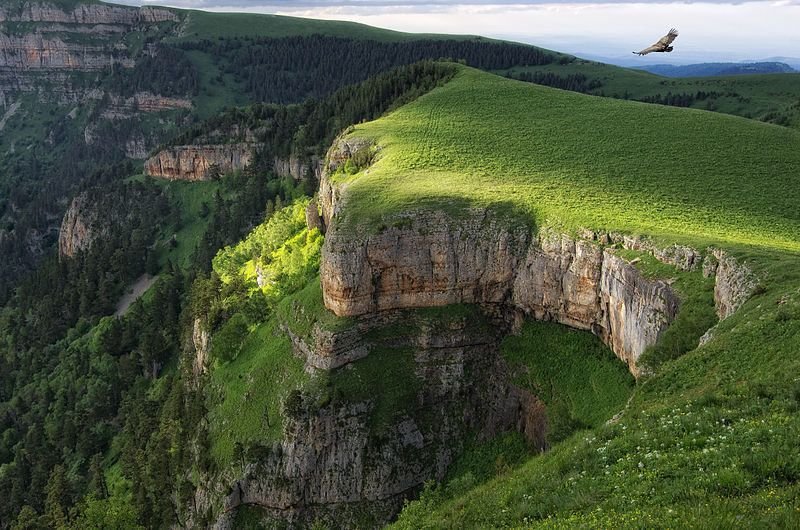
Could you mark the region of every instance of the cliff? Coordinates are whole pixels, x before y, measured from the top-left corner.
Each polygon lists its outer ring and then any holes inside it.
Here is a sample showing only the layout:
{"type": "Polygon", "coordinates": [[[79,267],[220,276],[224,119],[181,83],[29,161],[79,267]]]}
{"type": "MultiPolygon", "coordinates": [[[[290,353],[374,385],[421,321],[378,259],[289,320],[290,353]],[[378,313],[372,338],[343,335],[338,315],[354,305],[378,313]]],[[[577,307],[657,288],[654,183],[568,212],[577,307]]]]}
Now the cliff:
{"type": "Polygon", "coordinates": [[[185,98],[167,97],[147,92],[139,92],[130,97],[110,96],[109,106],[103,111],[102,117],[108,119],[125,119],[134,116],[140,112],[151,113],[179,109],[191,109],[193,105],[192,101],[185,98]]]}
{"type": "MultiPolygon", "coordinates": [[[[151,176],[173,180],[201,181],[210,179],[216,173],[221,174],[244,169],[253,159],[261,144],[254,141],[244,141],[230,144],[206,144],[173,146],[160,151],[145,162],[145,173],[151,176]]],[[[279,177],[290,177],[296,180],[302,180],[311,176],[319,178],[321,174],[321,164],[317,159],[305,160],[295,156],[286,158],[274,157],[273,170],[279,177]]],[[[241,134],[241,138],[255,139],[255,134],[249,132],[241,134]]],[[[172,104],[176,102],[166,102],[172,104]]]]}
{"type": "Polygon", "coordinates": [[[48,22],[53,23],[95,25],[99,24],[130,25],[150,24],[178,20],[178,16],[174,12],[162,8],[146,7],[136,8],[117,5],[99,4],[79,4],[70,10],[66,10],[46,1],[27,2],[20,8],[0,7],[0,22],[48,22]]]}
{"type": "Polygon", "coordinates": [[[104,46],[82,44],[66,42],[58,36],[46,37],[40,34],[29,34],[18,36],[0,34],[0,68],[22,70],[59,70],[94,71],[117,65],[125,67],[133,67],[135,63],[123,50],[109,50],[104,46]]]}
{"type": "Polygon", "coordinates": [[[16,6],[0,5],[0,95],[0,99],[22,92],[37,92],[40,100],[65,104],[101,99],[104,94],[95,87],[96,81],[88,84],[86,79],[72,75],[77,72],[98,72],[111,67],[132,68],[136,63],[136,57],[152,53],[148,48],[141,54],[130,49],[126,37],[131,33],[151,30],[155,24],[166,31],[181,22],[178,13],[167,9],[148,7],[137,8],[104,4],[79,3],[72,8],[62,8],[51,3],[44,2],[23,2],[16,6]]]}
{"type": "Polygon", "coordinates": [[[704,269],[707,275],[716,275],[715,303],[721,319],[729,315],[752,295],[755,283],[751,273],[731,256],[709,249],[710,258],[705,263],[702,253],[681,245],[662,248],[643,238],[587,231],[577,237],[544,230],[535,235],[526,227],[485,209],[473,209],[456,216],[439,211],[411,209],[375,232],[343,226],[338,220],[347,201],[347,186],[336,184],[330,176],[348,159],[363,159],[368,143],[350,139],[336,141],[327,156],[319,200],[327,230],[321,265],[321,277],[325,306],[339,316],[356,316],[409,307],[431,307],[458,303],[492,305],[536,319],[558,322],[596,334],[624,361],[634,375],[639,375],[637,361],[643,352],[656,342],[677,315],[681,299],[668,282],[647,278],[633,265],[615,254],[614,246],[650,252],[660,260],[684,270],[704,269]]]}
{"type": "Polygon", "coordinates": [[[525,226],[513,228],[486,211],[475,210],[465,219],[455,219],[441,212],[420,211],[410,215],[405,222],[376,234],[358,235],[342,229],[334,222],[326,233],[321,270],[325,306],[340,316],[354,316],[401,308],[439,306],[457,303],[502,305],[539,320],[555,321],[595,333],[638,375],[636,361],[648,346],[653,345],[677,314],[679,303],[678,295],[663,281],[646,279],[634,266],[593,242],[553,233],[533,237],[525,226]]]}
{"type": "Polygon", "coordinates": [[[241,143],[234,144],[204,145],[192,145],[172,147],[161,151],[146,161],[144,167],[147,175],[174,180],[202,181],[211,179],[215,174],[221,174],[244,169],[252,160],[257,145],[241,143]]]}
{"type": "MultiPolygon", "coordinates": [[[[228,492],[217,528],[230,528],[237,506],[257,507],[263,514],[288,521],[291,526],[305,526],[319,520],[338,527],[377,527],[383,524],[430,479],[441,480],[469,437],[484,440],[509,429],[520,429],[535,448],[543,449],[547,423],[543,405],[533,396],[510,385],[506,367],[499,353],[499,328],[476,311],[468,315],[432,319],[415,311],[394,311],[359,321],[352,330],[341,331],[349,348],[373,355],[403,356],[412,360],[407,387],[414,387],[403,403],[395,403],[390,417],[380,421],[380,398],[338,399],[320,407],[314,394],[301,394],[289,399],[283,441],[261,450],[259,458],[246,464],[240,477],[231,486],[211,485],[217,492],[199,491],[195,501],[195,511],[203,514],[223,491],[228,492]]],[[[293,339],[300,355],[316,348],[294,335],[293,339]]]]}
{"type": "Polygon", "coordinates": [[[60,257],[73,257],[80,251],[88,249],[91,244],[98,236],[98,231],[95,226],[98,220],[98,213],[92,208],[90,199],[85,192],[76,196],[72,201],[63,218],[59,233],[58,247],[60,257]]]}

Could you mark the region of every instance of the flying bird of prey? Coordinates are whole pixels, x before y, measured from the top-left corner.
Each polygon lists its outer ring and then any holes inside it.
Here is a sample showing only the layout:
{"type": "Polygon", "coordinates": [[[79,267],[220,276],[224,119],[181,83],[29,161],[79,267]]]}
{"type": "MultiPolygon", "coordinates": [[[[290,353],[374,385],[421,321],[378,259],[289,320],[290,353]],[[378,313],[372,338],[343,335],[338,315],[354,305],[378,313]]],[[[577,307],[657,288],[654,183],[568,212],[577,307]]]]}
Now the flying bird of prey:
{"type": "Polygon", "coordinates": [[[650,46],[640,51],[632,53],[642,56],[654,52],[669,52],[673,51],[673,46],[670,45],[678,35],[678,31],[673,27],[669,32],[658,41],[650,46]]]}

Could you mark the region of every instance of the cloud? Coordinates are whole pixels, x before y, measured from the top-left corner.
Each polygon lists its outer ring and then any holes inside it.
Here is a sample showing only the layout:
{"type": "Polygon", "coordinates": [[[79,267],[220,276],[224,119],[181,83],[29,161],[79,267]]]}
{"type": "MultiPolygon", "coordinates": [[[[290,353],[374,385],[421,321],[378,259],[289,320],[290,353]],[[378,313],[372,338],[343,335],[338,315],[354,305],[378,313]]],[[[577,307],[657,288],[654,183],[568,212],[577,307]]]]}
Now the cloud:
{"type": "Polygon", "coordinates": [[[710,60],[740,60],[779,56],[800,57],[800,41],[797,37],[797,22],[800,18],[800,0],[585,0],[231,0],[108,0],[131,5],[169,5],[175,7],[256,13],[269,13],[332,20],[347,20],[395,30],[425,33],[475,34],[525,42],[580,55],[631,58],[630,51],[642,48],[670,27],[680,28],[681,35],[676,52],[658,60],[686,63],[710,60]]]}
{"type": "Polygon", "coordinates": [[[179,7],[205,9],[230,9],[237,8],[250,10],[256,8],[268,8],[291,11],[309,9],[346,8],[367,9],[372,8],[383,9],[388,8],[411,9],[424,11],[449,6],[525,7],[547,5],[569,5],[628,4],[691,4],[695,3],[712,4],[726,4],[759,3],[779,6],[792,5],[800,5],[800,0],[429,0],[225,0],[115,0],[118,2],[130,5],[168,5],[179,7]]]}

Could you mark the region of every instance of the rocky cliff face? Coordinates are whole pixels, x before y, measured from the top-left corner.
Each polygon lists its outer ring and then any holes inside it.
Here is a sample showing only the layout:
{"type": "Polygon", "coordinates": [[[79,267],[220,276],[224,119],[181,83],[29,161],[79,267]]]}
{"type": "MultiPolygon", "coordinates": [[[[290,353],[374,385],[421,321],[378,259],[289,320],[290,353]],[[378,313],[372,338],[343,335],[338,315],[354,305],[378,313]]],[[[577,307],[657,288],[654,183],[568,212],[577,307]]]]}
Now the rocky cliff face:
{"type": "Polygon", "coordinates": [[[455,220],[442,212],[416,212],[398,226],[388,228],[377,234],[359,235],[340,230],[334,222],[326,235],[321,271],[325,305],[339,316],[354,316],[401,308],[438,306],[457,303],[503,305],[540,320],[556,321],[580,329],[589,330],[601,337],[636,375],[636,361],[648,346],[654,344],[677,314],[679,298],[665,282],[647,279],[632,265],[595,243],[557,234],[545,234],[533,238],[526,227],[512,228],[486,211],[475,210],[467,218],[455,220]]]}
{"type": "MultiPolygon", "coordinates": [[[[484,439],[510,429],[519,428],[536,447],[543,448],[546,422],[543,406],[536,398],[511,386],[498,350],[499,336],[494,326],[481,325],[472,318],[456,318],[441,326],[430,326],[412,312],[395,311],[360,322],[354,332],[344,332],[346,336],[331,342],[347,343],[350,351],[363,350],[365,354],[377,344],[366,339],[368,331],[401,322],[406,332],[393,333],[391,347],[399,349],[394,355],[409,355],[400,348],[413,350],[413,368],[419,389],[409,409],[377,429],[375,425],[376,401],[369,399],[353,402],[335,402],[314,411],[311,397],[299,399],[298,412],[289,414],[283,442],[268,449],[262,458],[246,466],[242,477],[234,483],[224,503],[224,513],[216,528],[230,528],[234,509],[242,505],[257,506],[264,512],[299,526],[322,520],[340,526],[379,526],[401,507],[404,499],[409,498],[429,479],[442,479],[469,434],[484,439]]],[[[297,345],[301,352],[315,351],[314,345],[297,345]]]]}
{"type": "Polygon", "coordinates": [[[20,9],[4,7],[0,6],[0,22],[48,22],[53,23],[95,25],[100,24],[123,25],[134,25],[147,24],[178,20],[177,14],[166,9],[150,7],[134,8],[117,5],[95,4],[80,4],[71,9],[66,10],[46,1],[38,2],[28,2],[20,9]]]}
{"type": "Polygon", "coordinates": [[[756,285],[752,272],[727,254],[709,248],[707,258],[693,248],[679,245],[660,247],[647,239],[619,234],[586,231],[577,238],[545,231],[534,237],[526,227],[516,226],[485,210],[476,209],[457,219],[438,211],[411,211],[394,219],[394,224],[375,233],[342,229],[336,221],[345,203],[346,186],[335,184],[330,176],[349,159],[363,159],[370,143],[356,139],[337,140],[329,151],[320,187],[319,202],[327,232],[320,269],[325,305],[339,316],[354,316],[401,308],[438,306],[455,303],[492,304],[541,320],[555,321],[596,334],[628,365],[634,375],[640,374],[636,362],[648,346],[653,345],[674,319],[679,307],[679,298],[667,282],[645,278],[636,267],[614,254],[613,245],[651,253],[659,260],[687,271],[702,269],[707,275],[716,274],[715,300],[720,318],[726,318],[750,297],[756,285]]]}
{"type": "Polygon", "coordinates": [[[102,117],[108,119],[125,119],[134,116],[140,112],[159,112],[178,109],[190,109],[194,106],[191,100],[184,98],[167,97],[147,92],[138,92],[132,96],[125,98],[118,96],[111,96],[109,105],[103,112],[102,117]]]}
{"type": "MultiPolygon", "coordinates": [[[[241,133],[241,137],[253,140],[227,144],[212,144],[175,146],[162,150],[145,162],[145,171],[148,175],[173,180],[201,181],[210,179],[215,172],[222,174],[244,169],[251,161],[262,144],[256,142],[254,133],[241,133]]],[[[321,174],[321,163],[316,159],[304,160],[293,155],[288,158],[274,157],[273,170],[279,177],[290,177],[296,180],[302,180],[311,176],[319,178],[321,174]]],[[[178,105],[170,100],[169,104],[178,105]]]]}
{"type": "Polygon", "coordinates": [[[304,160],[292,155],[288,158],[275,157],[273,167],[276,174],[282,177],[290,177],[296,180],[302,180],[312,176],[318,179],[321,177],[321,161],[314,159],[310,160],[304,160]]]}
{"type": "Polygon", "coordinates": [[[166,22],[178,22],[178,16],[169,10],[147,7],[139,9],[121,6],[80,4],[71,10],[65,10],[46,2],[29,2],[19,9],[0,7],[0,23],[7,22],[31,24],[31,30],[24,34],[0,33],[0,68],[20,70],[60,70],[93,71],[116,65],[132,67],[134,63],[128,56],[125,44],[114,38],[106,44],[88,44],[68,37],[72,34],[90,34],[94,36],[114,35],[140,29],[145,25],[166,22]]]}
{"type": "Polygon", "coordinates": [[[135,63],[121,50],[109,50],[105,47],[66,42],[57,36],[47,37],[40,34],[28,34],[21,36],[16,36],[0,34],[0,68],[22,70],[61,70],[94,71],[109,67],[116,64],[125,67],[132,67],[135,63]]]}
{"type": "Polygon", "coordinates": [[[73,76],[73,72],[96,72],[112,66],[126,68],[133,67],[135,63],[124,38],[128,33],[146,30],[157,24],[177,25],[180,19],[177,13],[166,9],[147,7],[139,8],[100,4],[80,4],[71,9],[59,7],[46,1],[32,1],[16,7],[0,6],[0,60],[0,99],[22,92],[37,92],[41,100],[65,104],[100,99],[104,94],[83,79],[73,76]]]}
{"type": "Polygon", "coordinates": [[[251,162],[256,146],[251,144],[237,143],[238,144],[196,145],[178,146],[166,149],[149,158],[145,163],[145,172],[151,176],[173,180],[201,181],[210,179],[216,174],[222,174],[243,169],[251,162]]]}
{"type": "Polygon", "coordinates": [[[751,270],[744,264],[740,263],[726,252],[720,249],[709,249],[710,255],[704,264],[703,271],[706,276],[715,275],[716,279],[714,293],[714,297],[718,315],[720,319],[726,318],[735,312],[750,298],[757,288],[757,279],[751,270]]]}
{"type": "Polygon", "coordinates": [[[98,235],[98,231],[93,227],[97,222],[97,212],[92,208],[87,194],[83,193],[74,198],[63,218],[59,234],[58,248],[60,257],[73,257],[79,252],[88,248],[98,235]]]}

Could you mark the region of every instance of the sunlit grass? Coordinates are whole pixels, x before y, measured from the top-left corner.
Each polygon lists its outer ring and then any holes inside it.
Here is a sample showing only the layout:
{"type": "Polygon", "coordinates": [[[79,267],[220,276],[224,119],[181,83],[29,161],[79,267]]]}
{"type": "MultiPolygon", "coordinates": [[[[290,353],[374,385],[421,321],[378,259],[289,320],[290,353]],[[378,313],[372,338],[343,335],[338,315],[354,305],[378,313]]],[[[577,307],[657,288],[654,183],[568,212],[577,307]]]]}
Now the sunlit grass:
{"type": "Polygon", "coordinates": [[[588,227],[645,233],[680,239],[800,250],[800,132],[719,114],[593,97],[503,79],[466,68],[451,82],[380,120],[357,126],[351,135],[373,138],[381,148],[378,161],[367,171],[350,178],[345,223],[370,224],[410,207],[459,208],[466,203],[481,206],[514,205],[541,224],[559,225],[567,230],[588,227]]]}

